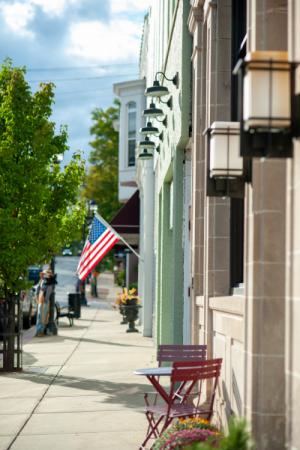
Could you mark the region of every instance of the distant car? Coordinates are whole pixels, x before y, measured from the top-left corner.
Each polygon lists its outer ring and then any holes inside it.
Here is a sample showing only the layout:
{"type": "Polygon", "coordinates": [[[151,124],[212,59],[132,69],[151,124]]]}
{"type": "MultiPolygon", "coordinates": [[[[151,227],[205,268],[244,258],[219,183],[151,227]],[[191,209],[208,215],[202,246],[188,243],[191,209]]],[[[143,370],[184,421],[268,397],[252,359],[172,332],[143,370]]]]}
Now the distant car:
{"type": "MultiPolygon", "coordinates": [[[[22,311],[22,322],[23,329],[29,329],[32,325],[36,323],[37,310],[36,291],[37,286],[33,286],[33,287],[27,290],[22,290],[19,297],[20,299],[20,304],[22,311]]],[[[0,320],[0,341],[4,340],[3,339],[3,320],[0,320]]],[[[3,316],[3,299],[0,299],[0,317],[3,316]]],[[[18,324],[16,320],[15,327],[15,332],[18,332],[18,324]]],[[[17,304],[15,307],[15,314],[17,314],[17,304]]]]}
{"type": "Polygon", "coordinates": [[[64,250],[63,248],[62,255],[65,256],[72,256],[72,252],[71,249],[67,248],[65,248],[64,250]]]}
{"type": "Polygon", "coordinates": [[[44,269],[40,266],[30,266],[28,269],[28,280],[34,282],[34,284],[37,284],[39,282],[40,276],[40,272],[44,269]]]}

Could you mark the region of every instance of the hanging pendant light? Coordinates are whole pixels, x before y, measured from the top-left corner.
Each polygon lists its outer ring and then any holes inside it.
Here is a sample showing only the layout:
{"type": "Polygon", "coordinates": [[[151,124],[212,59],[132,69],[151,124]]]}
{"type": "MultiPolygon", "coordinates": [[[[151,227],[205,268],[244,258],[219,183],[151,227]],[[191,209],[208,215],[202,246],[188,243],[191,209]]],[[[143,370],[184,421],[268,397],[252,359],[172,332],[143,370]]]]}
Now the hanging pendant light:
{"type": "Polygon", "coordinates": [[[151,150],[155,148],[155,144],[154,142],[150,140],[148,136],[146,136],[144,141],[139,141],[138,145],[140,149],[141,148],[147,149],[151,150]]]}
{"type": "Polygon", "coordinates": [[[161,86],[158,80],[156,80],[153,82],[153,86],[146,88],[145,92],[145,96],[151,97],[155,97],[159,98],[166,95],[169,95],[169,91],[167,87],[165,86],[161,86]]]}
{"type": "Polygon", "coordinates": [[[177,72],[173,78],[167,78],[164,72],[160,71],[156,73],[155,78],[153,85],[145,89],[145,96],[151,97],[155,97],[159,98],[169,94],[169,89],[165,86],[161,86],[161,85],[157,78],[159,74],[160,75],[165,79],[168,81],[171,81],[178,89],[179,83],[179,79],[178,74],[177,72]]]}
{"type": "Polygon", "coordinates": [[[159,133],[159,129],[158,128],[153,126],[151,122],[149,120],[146,125],[145,127],[140,128],[139,132],[143,135],[154,135],[159,133]]]}
{"type": "Polygon", "coordinates": [[[143,116],[151,118],[155,118],[160,117],[164,115],[164,113],[162,109],[156,107],[156,106],[152,101],[149,106],[149,108],[146,108],[143,112],[143,116]]]}
{"type": "Polygon", "coordinates": [[[149,160],[153,158],[153,153],[152,151],[148,151],[145,147],[140,154],[138,156],[139,159],[142,160],[149,160]]]}

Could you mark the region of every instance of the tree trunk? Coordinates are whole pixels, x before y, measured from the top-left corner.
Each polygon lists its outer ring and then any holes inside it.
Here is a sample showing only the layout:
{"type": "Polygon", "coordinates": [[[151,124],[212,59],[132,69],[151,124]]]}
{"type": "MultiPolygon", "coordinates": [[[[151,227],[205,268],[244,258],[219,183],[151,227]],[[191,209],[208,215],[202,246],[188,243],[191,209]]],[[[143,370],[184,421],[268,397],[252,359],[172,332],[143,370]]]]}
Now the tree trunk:
{"type": "Polygon", "coordinates": [[[15,295],[8,294],[4,302],[2,303],[1,314],[0,318],[3,332],[3,371],[8,372],[21,369],[21,328],[20,307],[19,302],[15,295]]]}

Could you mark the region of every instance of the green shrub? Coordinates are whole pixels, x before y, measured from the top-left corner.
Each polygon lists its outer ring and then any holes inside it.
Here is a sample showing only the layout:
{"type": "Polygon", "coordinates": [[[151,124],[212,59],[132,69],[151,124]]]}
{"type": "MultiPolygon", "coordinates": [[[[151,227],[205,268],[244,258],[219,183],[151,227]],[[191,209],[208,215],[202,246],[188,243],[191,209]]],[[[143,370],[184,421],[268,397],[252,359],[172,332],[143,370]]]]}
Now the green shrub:
{"type": "Polygon", "coordinates": [[[125,285],[125,271],[120,271],[116,273],[116,281],[117,285],[121,287],[125,285]]]}
{"type": "Polygon", "coordinates": [[[254,448],[249,431],[247,430],[247,426],[245,420],[232,420],[229,425],[229,431],[227,435],[221,441],[220,450],[250,450],[254,448]]]}
{"type": "Polygon", "coordinates": [[[129,286],[129,290],[134,289],[136,289],[136,292],[138,292],[138,283],[131,283],[129,286]]]}

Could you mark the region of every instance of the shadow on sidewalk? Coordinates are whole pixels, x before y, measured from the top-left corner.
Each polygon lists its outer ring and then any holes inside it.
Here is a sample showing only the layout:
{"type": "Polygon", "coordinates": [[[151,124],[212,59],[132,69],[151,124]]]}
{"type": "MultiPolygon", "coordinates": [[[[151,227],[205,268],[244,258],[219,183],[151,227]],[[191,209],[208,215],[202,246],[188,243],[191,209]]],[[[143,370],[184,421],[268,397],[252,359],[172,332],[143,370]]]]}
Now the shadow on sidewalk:
{"type": "MultiPolygon", "coordinates": [[[[112,382],[105,380],[96,380],[77,377],[65,376],[58,376],[54,379],[52,375],[41,373],[32,373],[29,371],[18,374],[10,374],[6,375],[7,378],[11,378],[24,380],[28,380],[34,383],[41,384],[46,384],[56,386],[69,387],[73,389],[86,390],[88,395],[88,391],[99,392],[97,393],[108,395],[105,400],[101,399],[101,403],[114,404],[121,404],[129,408],[135,409],[144,406],[143,395],[149,386],[145,385],[130,383],[124,383],[112,382]]],[[[59,396],[63,396],[68,397],[67,393],[59,396]]]]}
{"type": "MultiPolygon", "coordinates": [[[[38,341],[39,340],[34,341],[34,344],[53,343],[53,344],[66,341],[67,340],[86,343],[90,343],[103,345],[108,345],[124,347],[150,348],[148,347],[150,346],[136,345],[138,344],[131,345],[127,343],[125,344],[116,342],[108,341],[94,340],[92,339],[79,337],[77,338],[69,336],[64,336],[62,337],[58,335],[56,336],[43,337],[38,341]]],[[[24,353],[28,354],[25,349],[24,353]]],[[[82,328],[84,327],[79,327],[82,328]]]]}

